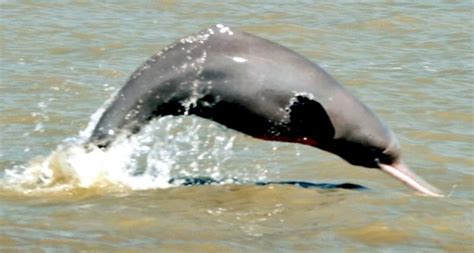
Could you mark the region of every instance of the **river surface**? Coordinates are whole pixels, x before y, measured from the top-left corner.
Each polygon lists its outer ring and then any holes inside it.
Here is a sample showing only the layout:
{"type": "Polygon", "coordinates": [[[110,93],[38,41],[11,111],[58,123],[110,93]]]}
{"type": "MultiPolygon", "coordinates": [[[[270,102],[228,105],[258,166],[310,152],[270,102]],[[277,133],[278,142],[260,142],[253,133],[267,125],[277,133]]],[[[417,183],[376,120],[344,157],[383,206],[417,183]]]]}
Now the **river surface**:
{"type": "Polygon", "coordinates": [[[405,2],[389,1],[333,1],[324,3],[317,1],[120,1],[0,1],[0,61],[0,252],[371,252],[473,252],[474,232],[474,79],[473,22],[474,6],[472,1],[405,2]],[[396,133],[402,146],[405,161],[418,174],[444,192],[445,198],[422,197],[380,171],[351,166],[334,155],[306,146],[257,140],[203,119],[192,117],[165,117],[155,121],[133,138],[125,140],[107,152],[85,152],[80,144],[86,139],[100,114],[104,103],[148,57],[179,38],[219,23],[265,37],[288,47],[318,63],[376,112],[396,133]],[[318,183],[352,183],[366,186],[368,190],[358,190],[304,188],[288,185],[258,185],[225,182],[231,177],[242,182],[297,180],[318,183]],[[173,186],[167,183],[170,177],[208,177],[225,181],[218,185],[173,186]]]}

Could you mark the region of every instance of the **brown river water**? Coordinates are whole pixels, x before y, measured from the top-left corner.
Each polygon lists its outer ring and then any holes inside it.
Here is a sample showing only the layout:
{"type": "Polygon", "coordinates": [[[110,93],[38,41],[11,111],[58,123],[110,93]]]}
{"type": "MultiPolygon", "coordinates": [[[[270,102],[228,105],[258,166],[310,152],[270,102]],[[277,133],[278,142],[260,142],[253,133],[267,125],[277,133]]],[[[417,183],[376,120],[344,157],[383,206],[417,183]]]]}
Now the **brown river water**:
{"type": "Polygon", "coordinates": [[[297,1],[103,1],[4,1],[0,2],[0,92],[3,98],[0,103],[0,252],[474,252],[474,129],[474,30],[474,5],[472,1],[403,2],[391,1],[297,1]],[[402,146],[405,162],[418,174],[445,193],[444,199],[421,196],[380,171],[353,166],[328,153],[302,145],[257,140],[206,120],[194,117],[165,117],[155,121],[133,138],[124,140],[106,152],[86,152],[80,147],[100,115],[104,103],[145,59],[176,39],[218,23],[253,33],[282,44],[317,62],[376,112],[396,133],[402,146]],[[302,188],[290,185],[257,185],[253,182],[294,180],[317,183],[351,183],[366,186],[368,190],[302,188]],[[207,177],[223,181],[217,185],[171,186],[167,179],[207,177]],[[231,183],[230,178],[246,183],[231,183]]]}

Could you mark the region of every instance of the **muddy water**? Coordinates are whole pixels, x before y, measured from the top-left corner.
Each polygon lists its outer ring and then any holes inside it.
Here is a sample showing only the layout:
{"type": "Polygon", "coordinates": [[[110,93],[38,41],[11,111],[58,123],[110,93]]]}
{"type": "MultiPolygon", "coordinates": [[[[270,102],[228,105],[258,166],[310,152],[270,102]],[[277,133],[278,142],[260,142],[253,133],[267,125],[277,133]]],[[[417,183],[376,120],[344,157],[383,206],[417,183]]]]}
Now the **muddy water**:
{"type": "Polygon", "coordinates": [[[408,3],[376,2],[357,3],[349,1],[330,3],[271,1],[266,3],[244,2],[182,1],[99,3],[88,1],[65,1],[58,3],[27,1],[1,1],[1,65],[0,88],[3,98],[0,102],[0,251],[18,251],[71,252],[79,251],[228,252],[468,252],[473,251],[473,130],[473,2],[408,3]],[[429,198],[417,195],[396,181],[378,171],[354,167],[327,153],[299,145],[259,141],[227,129],[219,125],[194,117],[163,118],[152,123],[147,129],[131,140],[124,140],[111,151],[86,153],[77,146],[88,134],[101,111],[96,112],[111,95],[147,57],[178,38],[217,23],[254,33],[285,45],[317,62],[343,83],[392,127],[400,139],[406,162],[421,176],[444,191],[446,198],[429,198]],[[206,186],[176,187],[168,185],[167,178],[199,176],[246,181],[301,180],[311,182],[341,183],[348,182],[369,187],[366,191],[307,189],[282,185],[227,184],[206,186]]]}

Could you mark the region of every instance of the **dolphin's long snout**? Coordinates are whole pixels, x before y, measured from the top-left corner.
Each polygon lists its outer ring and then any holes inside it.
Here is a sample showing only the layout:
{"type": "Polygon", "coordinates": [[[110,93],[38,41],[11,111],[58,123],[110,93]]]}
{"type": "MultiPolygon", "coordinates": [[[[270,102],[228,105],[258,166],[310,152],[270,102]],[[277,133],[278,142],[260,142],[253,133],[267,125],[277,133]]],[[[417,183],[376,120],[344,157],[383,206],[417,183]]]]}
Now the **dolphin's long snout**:
{"type": "Polygon", "coordinates": [[[378,165],[380,169],[396,178],[401,181],[408,186],[419,192],[429,196],[438,197],[445,197],[440,190],[425,181],[409,169],[406,165],[401,162],[397,162],[390,165],[379,163],[378,165]]]}

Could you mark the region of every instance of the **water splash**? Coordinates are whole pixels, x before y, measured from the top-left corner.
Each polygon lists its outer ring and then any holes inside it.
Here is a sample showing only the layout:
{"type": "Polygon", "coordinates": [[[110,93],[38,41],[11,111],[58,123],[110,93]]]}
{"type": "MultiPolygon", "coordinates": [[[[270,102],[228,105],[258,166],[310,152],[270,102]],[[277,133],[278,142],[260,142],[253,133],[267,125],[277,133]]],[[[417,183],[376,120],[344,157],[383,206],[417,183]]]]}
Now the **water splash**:
{"type": "Polygon", "coordinates": [[[5,171],[4,176],[0,178],[0,184],[2,188],[21,192],[27,194],[72,191],[76,189],[100,189],[106,191],[140,190],[164,188],[175,186],[177,181],[171,180],[175,178],[207,176],[221,182],[230,182],[225,179],[235,178],[251,181],[262,180],[266,178],[268,170],[262,165],[247,162],[248,166],[228,166],[229,162],[235,164],[238,159],[233,148],[236,137],[236,133],[212,122],[192,116],[175,117],[171,116],[161,118],[154,121],[142,129],[139,133],[128,138],[124,137],[118,138],[110,148],[106,150],[84,145],[104,110],[104,106],[91,116],[91,120],[86,128],[76,137],[68,138],[46,157],[38,157],[23,165],[19,165],[5,171]]]}

